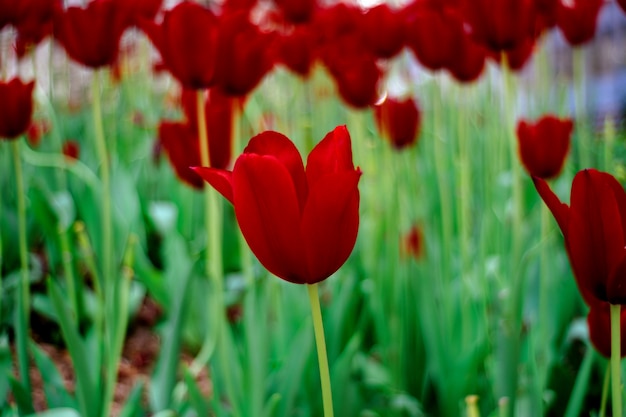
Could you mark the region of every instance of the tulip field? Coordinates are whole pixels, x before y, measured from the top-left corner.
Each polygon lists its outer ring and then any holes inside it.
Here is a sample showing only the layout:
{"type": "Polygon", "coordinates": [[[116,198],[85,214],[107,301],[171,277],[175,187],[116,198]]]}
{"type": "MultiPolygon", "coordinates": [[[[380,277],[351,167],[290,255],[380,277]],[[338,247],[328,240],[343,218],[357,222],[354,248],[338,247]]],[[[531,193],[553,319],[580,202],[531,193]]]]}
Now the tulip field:
{"type": "Polygon", "coordinates": [[[596,59],[607,49],[616,72],[625,68],[623,36],[607,36],[607,20],[626,28],[626,0],[416,0],[375,4],[313,0],[227,0],[214,2],[143,0],[0,0],[0,417],[175,417],[450,417],[623,416],[626,342],[626,161],[623,109],[600,107],[596,59]]]}

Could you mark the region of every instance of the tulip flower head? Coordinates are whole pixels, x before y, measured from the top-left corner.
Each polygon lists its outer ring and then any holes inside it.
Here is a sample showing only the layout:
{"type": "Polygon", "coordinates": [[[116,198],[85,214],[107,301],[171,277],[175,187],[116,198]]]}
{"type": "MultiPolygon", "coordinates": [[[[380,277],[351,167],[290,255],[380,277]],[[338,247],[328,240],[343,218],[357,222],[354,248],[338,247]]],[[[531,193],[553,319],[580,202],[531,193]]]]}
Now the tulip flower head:
{"type": "Polygon", "coordinates": [[[25,84],[19,78],[14,78],[6,82],[0,81],[0,139],[15,139],[26,132],[31,123],[33,108],[33,97],[34,81],[25,84]]]}
{"type": "MultiPolygon", "coordinates": [[[[591,308],[587,317],[587,322],[589,330],[589,337],[593,345],[598,352],[607,358],[611,357],[611,337],[609,303],[602,303],[591,308]]],[[[620,357],[626,356],[626,310],[622,307],[620,317],[621,336],[620,349],[620,357]]]]}
{"type": "Polygon", "coordinates": [[[243,235],[252,251],[266,268],[275,275],[289,282],[301,284],[313,284],[324,280],[337,271],[350,255],[356,241],[359,223],[359,197],[358,184],[361,172],[353,163],[350,136],[345,126],[339,126],[329,133],[308,155],[306,170],[296,147],[287,137],[277,132],[267,131],[252,138],[243,153],[237,160],[232,171],[203,167],[191,168],[234,205],[236,217],[243,235]]]}
{"type": "Polygon", "coordinates": [[[402,100],[392,98],[388,98],[380,104],[374,107],[374,113],[376,124],[382,136],[386,138],[394,147],[395,149],[400,150],[413,144],[417,141],[421,124],[421,113],[415,100],[409,98],[402,100]]]}
{"type": "Polygon", "coordinates": [[[580,46],[590,41],[594,37],[597,25],[599,14],[604,2],[603,0],[574,0],[566,2],[564,1],[559,2],[557,9],[557,24],[560,30],[568,42],[572,46],[580,46]]]}
{"type": "Polygon", "coordinates": [[[535,187],[555,218],[564,236],[566,248],[578,287],[585,301],[592,309],[602,302],[617,305],[626,303],[626,193],[617,180],[609,174],[591,169],[587,169],[577,173],[572,184],[570,205],[563,204],[549,187],[546,181],[538,177],[533,177],[535,187]]]}
{"type": "Polygon", "coordinates": [[[559,175],[570,147],[571,135],[574,126],[571,119],[560,119],[552,115],[546,115],[534,123],[523,120],[519,121],[517,127],[518,148],[522,163],[530,175],[545,179],[552,179],[559,175]]]}

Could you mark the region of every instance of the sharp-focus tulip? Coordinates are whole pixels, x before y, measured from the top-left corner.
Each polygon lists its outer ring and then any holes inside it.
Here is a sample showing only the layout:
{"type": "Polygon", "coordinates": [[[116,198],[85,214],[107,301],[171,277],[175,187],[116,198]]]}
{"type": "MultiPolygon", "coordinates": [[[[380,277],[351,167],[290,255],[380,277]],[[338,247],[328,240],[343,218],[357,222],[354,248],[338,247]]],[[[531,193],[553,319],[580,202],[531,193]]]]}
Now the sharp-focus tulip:
{"type": "Polygon", "coordinates": [[[184,1],[165,13],[163,20],[159,25],[150,21],[143,20],[141,27],[151,40],[160,53],[164,64],[168,68],[172,75],[180,81],[184,88],[191,89],[204,89],[214,84],[218,27],[218,20],[211,10],[191,1],[184,1]]]}
{"type": "Polygon", "coordinates": [[[558,176],[562,168],[570,146],[570,139],[574,124],[571,119],[560,119],[552,115],[547,115],[533,123],[521,119],[517,125],[518,148],[521,160],[530,175],[545,179],[551,179],[558,176]]]}
{"type": "Polygon", "coordinates": [[[388,98],[380,104],[374,107],[374,113],[376,124],[381,135],[385,138],[398,150],[410,146],[416,142],[418,137],[421,124],[421,113],[417,104],[414,99],[408,98],[401,100],[392,98],[388,98]]]}
{"type": "Polygon", "coordinates": [[[312,151],[308,157],[306,171],[301,157],[293,143],[285,136],[277,132],[267,131],[254,137],[236,162],[232,172],[197,166],[194,170],[199,174],[233,204],[241,231],[252,251],[266,268],[275,275],[290,282],[302,284],[312,284],[322,281],[339,269],[349,256],[355,244],[359,222],[359,197],[358,184],[361,172],[353,166],[350,136],[345,126],[340,126],[326,136],[312,151]]]}
{"type": "Polygon", "coordinates": [[[564,236],[566,248],[578,287],[586,303],[593,308],[599,303],[606,302],[613,304],[626,304],[626,193],[616,179],[609,174],[591,169],[587,169],[576,174],[572,185],[570,206],[561,203],[545,181],[538,177],[533,177],[535,187],[554,216],[564,236]]]}
{"type": "Polygon", "coordinates": [[[117,57],[120,39],[127,26],[127,20],[118,0],[92,0],[85,8],[79,7],[70,7],[63,11],[59,9],[55,14],[54,23],[54,34],[57,40],[62,44],[70,58],[81,64],[94,69],[110,65],[114,62],[117,57]]]}
{"type": "Polygon", "coordinates": [[[34,81],[24,84],[19,78],[14,78],[7,82],[0,82],[0,138],[9,139],[15,139],[22,134],[26,132],[31,122],[33,110],[33,97],[34,81]]]}
{"type": "Polygon", "coordinates": [[[599,13],[604,2],[603,0],[573,0],[568,2],[562,1],[559,2],[557,10],[557,25],[570,45],[574,46],[578,46],[588,42],[594,37],[596,29],[599,13]]]}
{"type": "MultiPolygon", "coordinates": [[[[589,336],[593,345],[599,353],[608,358],[611,356],[611,340],[610,317],[610,309],[608,303],[602,303],[591,308],[587,317],[587,322],[589,330],[589,336]]],[[[626,309],[622,308],[620,315],[621,339],[620,346],[621,352],[620,357],[626,356],[626,309]]]]}

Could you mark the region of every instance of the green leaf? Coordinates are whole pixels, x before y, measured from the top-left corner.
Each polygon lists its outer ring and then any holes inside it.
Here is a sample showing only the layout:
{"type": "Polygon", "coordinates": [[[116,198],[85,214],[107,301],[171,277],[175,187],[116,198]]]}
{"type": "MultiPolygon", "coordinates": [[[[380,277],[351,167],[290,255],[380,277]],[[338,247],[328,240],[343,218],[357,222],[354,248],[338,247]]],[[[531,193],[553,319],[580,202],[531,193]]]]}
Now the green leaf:
{"type": "Polygon", "coordinates": [[[9,381],[9,376],[11,375],[13,367],[11,352],[8,341],[8,337],[4,332],[0,337],[0,410],[8,405],[7,396],[11,388],[9,381]]]}
{"type": "Polygon", "coordinates": [[[77,405],[75,400],[69,393],[65,387],[64,381],[52,360],[46,354],[37,344],[31,343],[30,348],[42,378],[44,391],[46,398],[48,407],[54,408],[61,407],[70,407],[75,409],[77,405]]]}
{"type": "Polygon", "coordinates": [[[22,415],[33,413],[34,411],[31,398],[30,393],[23,384],[12,375],[10,375],[8,379],[10,384],[13,397],[18,408],[19,414],[22,415]]]}
{"type": "Polygon", "coordinates": [[[69,408],[55,408],[38,413],[30,415],[26,417],[81,417],[79,413],[75,409],[69,408]]]}
{"type": "Polygon", "coordinates": [[[143,382],[140,382],[134,386],[133,389],[128,397],[119,417],[140,417],[145,414],[142,405],[142,397],[144,386],[143,382]]]}
{"type": "Polygon", "coordinates": [[[189,398],[191,405],[195,410],[198,416],[209,416],[209,410],[207,402],[203,395],[194,378],[191,374],[187,368],[184,372],[184,377],[188,390],[189,394],[189,398]]]}

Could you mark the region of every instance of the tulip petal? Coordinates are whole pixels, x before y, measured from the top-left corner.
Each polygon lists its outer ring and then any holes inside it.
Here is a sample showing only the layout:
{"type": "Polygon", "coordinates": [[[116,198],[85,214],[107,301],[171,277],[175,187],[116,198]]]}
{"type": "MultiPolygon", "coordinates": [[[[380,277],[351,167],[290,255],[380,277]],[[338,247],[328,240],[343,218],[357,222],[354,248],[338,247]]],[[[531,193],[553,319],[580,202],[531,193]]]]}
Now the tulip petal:
{"type": "Polygon", "coordinates": [[[613,191],[616,199],[622,222],[622,226],[623,234],[626,238],[626,193],[620,183],[613,177],[607,173],[603,173],[606,180],[613,191]]]}
{"type": "Polygon", "coordinates": [[[287,169],[292,179],[298,198],[300,212],[304,209],[307,196],[307,185],[303,162],[299,152],[291,140],[282,134],[274,131],[265,131],[253,137],[243,151],[247,154],[253,154],[273,156],[287,169]]]}
{"type": "MultiPolygon", "coordinates": [[[[601,303],[591,308],[587,317],[587,322],[589,330],[589,336],[592,343],[599,353],[608,358],[611,356],[611,340],[609,303],[601,303]]],[[[621,341],[621,357],[626,356],[626,309],[622,308],[620,313],[621,341]]]]}
{"type": "Polygon", "coordinates": [[[626,304],[626,250],[623,250],[622,257],[617,265],[613,269],[607,283],[607,288],[608,300],[613,304],[626,304]]]}
{"type": "Polygon", "coordinates": [[[304,239],[310,276],[309,284],[322,281],[338,270],[347,259],[352,251],[357,237],[359,221],[359,192],[357,187],[361,172],[353,170],[325,176],[319,179],[310,190],[309,195],[302,219],[302,234],[304,239]]]}
{"type": "Polygon", "coordinates": [[[351,141],[349,133],[345,125],[337,127],[326,135],[324,139],[318,143],[309,155],[307,160],[306,175],[310,189],[314,185],[319,178],[329,174],[345,171],[354,171],[354,166],[352,156],[351,141]]]}
{"type": "Polygon", "coordinates": [[[233,195],[232,172],[226,170],[207,167],[189,167],[194,171],[215,189],[232,204],[234,204],[233,195]]]}
{"type": "Polygon", "coordinates": [[[556,220],[564,236],[566,236],[569,219],[569,208],[566,204],[562,203],[550,188],[545,180],[534,176],[532,178],[536,189],[556,220]]]}
{"type": "Polygon", "coordinates": [[[303,259],[302,238],[300,230],[300,211],[294,185],[290,173],[283,163],[274,156],[265,156],[249,153],[245,153],[238,158],[233,171],[233,184],[235,213],[242,233],[252,251],[267,269],[278,277],[294,283],[307,283],[307,274],[305,260],[303,259]]]}
{"type": "Polygon", "coordinates": [[[566,237],[573,269],[579,284],[585,287],[601,300],[608,301],[607,285],[611,273],[620,261],[624,248],[624,237],[620,214],[616,198],[603,173],[589,169],[579,172],[575,177],[572,185],[570,218],[566,237]]]}

